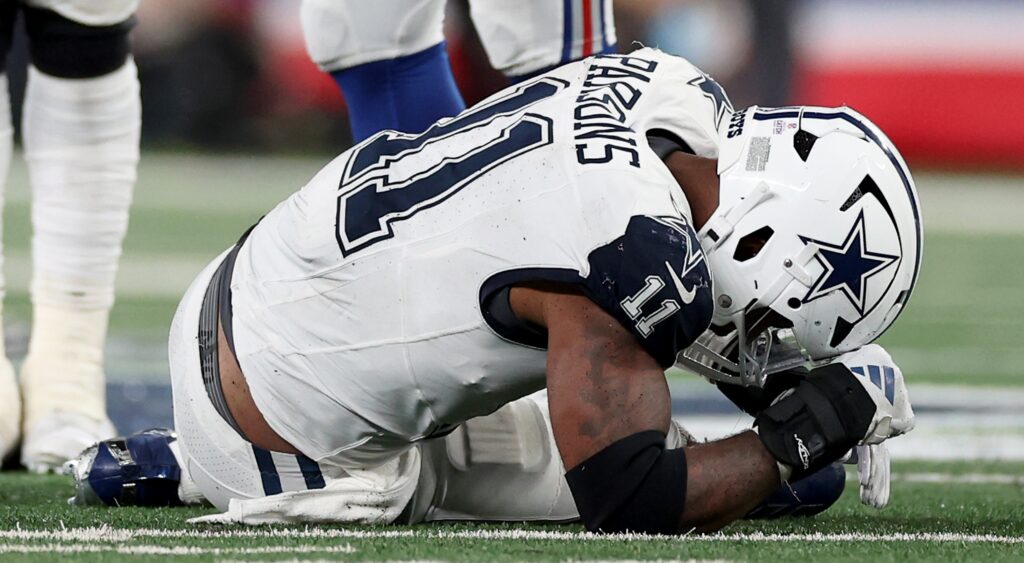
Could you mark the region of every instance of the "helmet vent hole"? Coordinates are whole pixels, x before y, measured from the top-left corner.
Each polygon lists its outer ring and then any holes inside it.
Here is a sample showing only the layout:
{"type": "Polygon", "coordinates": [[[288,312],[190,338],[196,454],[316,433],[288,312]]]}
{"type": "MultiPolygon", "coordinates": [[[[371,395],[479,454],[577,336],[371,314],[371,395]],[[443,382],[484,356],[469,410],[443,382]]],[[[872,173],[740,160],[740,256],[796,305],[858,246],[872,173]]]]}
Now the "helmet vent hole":
{"type": "Polygon", "coordinates": [[[813,134],[801,129],[796,132],[793,143],[795,149],[799,157],[805,162],[806,162],[813,147],[818,138],[818,137],[813,134]]]}
{"type": "Polygon", "coordinates": [[[795,297],[793,297],[788,299],[787,304],[790,308],[794,310],[798,310],[801,306],[801,300],[795,297]]]}
{"type": "Polygon", "coordinates": [[[773,229],[768,226],[764,226],[742,237],[738,242],[733,255],[734,260],[740,262],[744,262],[756,257],[765,246],[774,233],[773,229]]]}

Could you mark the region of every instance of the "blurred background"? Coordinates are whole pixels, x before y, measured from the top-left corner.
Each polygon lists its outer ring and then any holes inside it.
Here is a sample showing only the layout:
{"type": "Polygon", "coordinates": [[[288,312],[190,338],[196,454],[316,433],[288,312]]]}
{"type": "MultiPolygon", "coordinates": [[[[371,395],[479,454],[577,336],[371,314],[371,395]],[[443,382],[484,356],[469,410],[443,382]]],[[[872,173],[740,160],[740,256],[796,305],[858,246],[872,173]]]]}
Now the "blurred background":
{"type": "MultiPolygon", "coordinates": [[[[1024,326],[1024,108],[1024,3],[1019,0],[614,0],[619,52],[628,52],[641,43],[684,56],[723,83],[735,106],[796,104],[851,105],[878,123],[901,149],[914,172],[920,190],[927,235],[921,282],[907,313],[882,339],[909,376],[923,423],[919,439],[906,455],[1024,458],[1024,379],[1018,358],[1024,326]]],[[[134,35],[135,55],[142,79],[144,150],[121,270],[108,350],[112,409],[121,431],[170,421],[164,336],[178,299],[200,268],[273,205],[301,186],[320,166],[351,145],[345,105],[333,82],[316,68],[305,53],[295,0],[142,0],[134,35]]],[[[29,193],[23,165],[16,160],[8,186],[4,226],[8,288],[5,319],[11,356],[22,356],[30,322],[27,291],[30,260],[29,193]]],[[[449,53],[459,86],[468,105],[507,85],[504,77],[490,68],[470,21],[465,0],[449,0],[446,27],[449,53]]],[[[677,373],[674,380],[679,413],[704,412],[713,401],[706,385],[677,373]]],[[[27,57],[23,39],[9,60],[16,121],[27,57]]],[[[743,422],[732,414],[716,423],[738,429],[743,422]]]]}

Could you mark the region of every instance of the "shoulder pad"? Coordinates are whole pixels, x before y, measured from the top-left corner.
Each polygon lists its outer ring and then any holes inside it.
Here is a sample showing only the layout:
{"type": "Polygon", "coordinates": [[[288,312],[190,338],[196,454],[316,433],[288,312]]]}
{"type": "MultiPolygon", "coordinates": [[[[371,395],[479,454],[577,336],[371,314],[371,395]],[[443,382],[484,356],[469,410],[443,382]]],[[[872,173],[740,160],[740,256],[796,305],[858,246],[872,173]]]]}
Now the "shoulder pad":
{"type": "Polygon", "coordinates": [[[584,283],[584,291],[592,300],[615,318],[634,335],[645,349],[664,367],[672,366],[678,352],[691,344],[709,325],[713,313],[712,278],[693,227],[682,217],[663,217],[633,216],[623,235],[590,253],[588,260],[590,269],[584,283]]]}

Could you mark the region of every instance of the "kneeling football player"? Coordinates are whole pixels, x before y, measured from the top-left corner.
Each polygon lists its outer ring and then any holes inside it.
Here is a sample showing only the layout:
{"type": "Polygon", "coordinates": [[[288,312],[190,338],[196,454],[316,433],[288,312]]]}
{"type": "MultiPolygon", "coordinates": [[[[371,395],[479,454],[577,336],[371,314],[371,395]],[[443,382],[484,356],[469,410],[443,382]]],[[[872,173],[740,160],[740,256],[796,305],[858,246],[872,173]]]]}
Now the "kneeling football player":
{"type": "MultiPolygon", "coordinates": [[[[648,48],[630,54],[590,57],[512,87],[416,136],[385,131],[346,151],[253,227],[196,278],[177,309],[169,344],[180,470],[192,488],[223,512],[205,520],[247,522],[412,522],[447,519],[512,520],[581,520],[591,531],[669,533],[717,529],[751,512],[785,482],[796,482],[826,468],[859,445],[873,445],[912,429],[913,417],[901,372],[883,350],[870,344],[897,318],[917,279],[922,241],[916,191],[900,155],[878,128],[850,108],[752,108],[734,113],[718,84],[684,60],[648,48]],[[717,380],[733,400],[755,415],[756,428],[722,440],[694,445],[672,422],[665,370],[677,362],[717,380]]],[[[117,485],[99,495],[108,499],[125,492],[117,485]]]]}

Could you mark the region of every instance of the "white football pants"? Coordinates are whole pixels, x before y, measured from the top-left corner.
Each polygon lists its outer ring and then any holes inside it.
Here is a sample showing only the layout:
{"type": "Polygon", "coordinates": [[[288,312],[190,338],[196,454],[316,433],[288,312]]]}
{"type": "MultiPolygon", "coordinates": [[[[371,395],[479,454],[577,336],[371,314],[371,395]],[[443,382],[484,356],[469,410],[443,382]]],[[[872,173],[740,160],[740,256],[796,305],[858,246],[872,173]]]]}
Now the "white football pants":
{"type": "MultiPolygon", "coordinates": [[[[616,42],[611,0],[470,0],[471,16],[493,67],[510,76],[524,75],[600,52],[616,42]]],[[[416,53],[443,41],[444,0],[302,0],[301,17],[307,49],[312,59],[327,73],[367,63],[395,58],[416,53]]]]}
{"type": "Polygon", "coordinates": [[[223,254],[199,275],[182,299],[172,325],[169,342],[175,424],[179,437],[184,469],[207,500],[226,513],[201,519],[205,521],[255,523],[320,522],[382,523],[434,520],[568,520],[577,517],[575,505],[564,479],[564,472],[551,432],[544,391],[516,401],[490,415],[468,421],[447,437],[423,442],[395,452],[394,458],[375,468],[356,468],[332,458],[318,460],[259,449],[242,438],[215,410],[203,383],[198,346],[199,317],[205,290],[223,254]]]}

